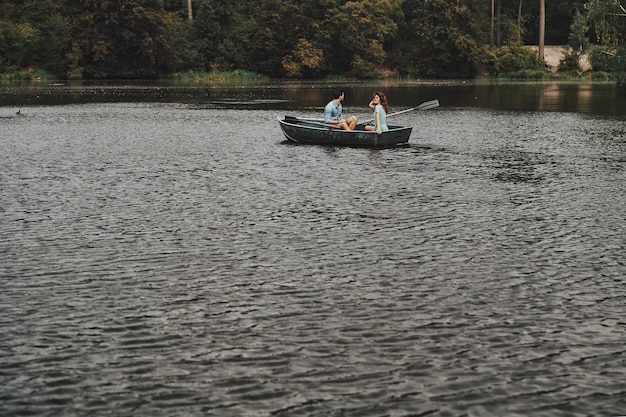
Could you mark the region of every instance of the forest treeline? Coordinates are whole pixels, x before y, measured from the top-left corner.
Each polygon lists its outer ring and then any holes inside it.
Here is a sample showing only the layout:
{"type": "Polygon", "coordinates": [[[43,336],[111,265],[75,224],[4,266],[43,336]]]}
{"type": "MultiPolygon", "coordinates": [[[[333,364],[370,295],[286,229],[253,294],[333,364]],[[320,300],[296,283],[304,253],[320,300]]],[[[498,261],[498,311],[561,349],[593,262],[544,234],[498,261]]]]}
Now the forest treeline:
{"type": "Polygon", "coordinates": [[[542,0],[260,0],[0,0],[0,72],[7,78],[43,74],[62,79],[105,79],[156,78],[178,73],[243,71],[278,78],[317,78],[348,75],[361,78],[378,77],[383,69],[407,77],[436,78],[465,78],[545,69],[536,53],[522,46],[540,44],[541,32],[546,45],[572,45],[574,53],[562,64],[576,71],[578,55],[592,44],[599,52],[591,54],[594,71],[624,71],[623,47],[626,24],[626,11],[614,0],[551,0],[545,3],[545,31],[540,24],[542,0]]]}

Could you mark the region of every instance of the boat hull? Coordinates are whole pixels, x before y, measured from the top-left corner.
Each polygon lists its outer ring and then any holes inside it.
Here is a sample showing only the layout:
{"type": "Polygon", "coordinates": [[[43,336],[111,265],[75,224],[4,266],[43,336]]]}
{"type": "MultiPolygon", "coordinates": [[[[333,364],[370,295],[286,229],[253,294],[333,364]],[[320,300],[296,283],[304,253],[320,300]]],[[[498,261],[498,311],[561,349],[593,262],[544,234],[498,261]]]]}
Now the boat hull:
{"type": "Polygon", "coordinates": [[[296,143],[332,146],[361,147],[375,148],[394,147],[408,143],[412,131],[412,127],[395,126],[389,126],[389,131],[378,134],[372,131],[366,131],[364,124],[357,125],[356,129],[352,131],[348,131],[335,128],[325,124],[323,120],[311,119],[303,119],[287,116],[278,120],[283,133],[288,140],[296,143]]]}

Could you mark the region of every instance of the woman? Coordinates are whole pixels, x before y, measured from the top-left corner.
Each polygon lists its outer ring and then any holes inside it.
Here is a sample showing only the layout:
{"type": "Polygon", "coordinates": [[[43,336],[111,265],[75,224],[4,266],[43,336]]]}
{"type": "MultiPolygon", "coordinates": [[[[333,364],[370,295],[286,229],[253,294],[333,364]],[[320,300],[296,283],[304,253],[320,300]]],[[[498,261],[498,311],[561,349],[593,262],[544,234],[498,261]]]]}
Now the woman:
{"type": "Polygon", "coordinates": [[[370,125],[366,126],[366,130],[371,131],[376,130],[377,134],[381,134],[383,131],[387,131],[389,130],[386,123],[386,117],[388,109],[387,99],[384,93],[377,91],[373,93],[373,99],[370,101],[369,106],[370,108],[374,109],[374,113],[375,125],[373,126],[370,125]]]}

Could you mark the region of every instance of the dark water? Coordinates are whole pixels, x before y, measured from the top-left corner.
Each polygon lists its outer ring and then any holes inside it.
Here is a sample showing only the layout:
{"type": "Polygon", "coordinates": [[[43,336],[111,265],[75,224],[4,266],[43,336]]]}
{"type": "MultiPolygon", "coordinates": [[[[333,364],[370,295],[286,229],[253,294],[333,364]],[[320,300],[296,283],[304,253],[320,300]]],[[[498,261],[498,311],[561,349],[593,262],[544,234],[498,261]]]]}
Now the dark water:
{"type": "Polygon", "coordinates": [[[345,108],[353,112],[369,112],[368,104],[373,91],[383,90],[388,97],[392,110],[398,111],[416,106],[423,102],[437,98],[444,107],[466,107],[505,111],[543,111],[570,112],[608,116],[626,116],[626,90],[620,90],[611,82],[567,82],[551,81],[535,83],[524,82],[450,81],[398,82],[367,82],[337,84],[316,82],[288,82],[278,81],[270,83],[238,85],[189,85],[116,82],[94,84],[73,82],[68,84],[0,85],[0,103],[5,106],[44,105],[75,104],[113,102],[198,103],[205,107],[216,108],[275,110],[291,111],[297,109],[319,110],[331,98],[334,88],[341,85],[346,91],[345,108]]]}
{"type": "MultiPolygon", "coordinates": [[[[281,89],[232,89],[216,98],[195,90],[158,99],[153,89],[145,89],[148,99],[106,100],[96,94],[72,99],[57,91],[57,103],[37,103],[37,95],[23,95],[0,108],[0,415],[135,416],[607,416],[626,415],[626,231],[626,116],[594,107],[595,97],[574,111],[563,105],[540,110],[535,96],[519,105],[468,104],[444,87],[402,94],[393,86],[397,109],[434,98],[458,97],[455,104],[396,116],[396,123],[414,125],[410,147],[382,150],[285,145],[275,118],[289,109],[296,115],[317,115],[320,107],[310,98],[295,102],[281,89]]],[[[328,97],[328,88],[305,88],[302,97],[328,97]]],[[[349,97],[360,103],[371,88],[351,88],[349,97]]],[[[620,103],[620,95],[600,85],[598,95],[620,103]]],[[[351,111],[364,118],[370,115],[354,103],[351,111]]]]}

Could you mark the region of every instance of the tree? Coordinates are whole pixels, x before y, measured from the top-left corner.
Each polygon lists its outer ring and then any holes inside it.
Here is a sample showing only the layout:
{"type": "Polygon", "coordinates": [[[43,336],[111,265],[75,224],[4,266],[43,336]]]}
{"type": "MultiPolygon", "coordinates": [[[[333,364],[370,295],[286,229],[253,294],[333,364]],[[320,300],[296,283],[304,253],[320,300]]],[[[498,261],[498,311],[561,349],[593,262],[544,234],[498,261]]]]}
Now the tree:
{"type": "Polygon", "coordinates": [[[594,30],[600,44],[609,47],[617,47],[623,40],[623,34],[626,33],[626,17],[619,15],[622,14],[619,4],[612,0],[589,0],[584,6],[587,12],[587,18],[591,26],[594,30]]]}
{"type": "Polygon", "coordinates": [[[543,63],[545,60],[544,50],[545,34],[545,0],[539,0],[540,4],[539,21],[539,35],[538,52],[539,58],[543,63]]]}
{"type": "Polygon", "coordinates": [[[104,78],[119,78],[154,77],[171,69],[172,56],[171,45],[161,1],[157,0],[82,0],[76,1],[66,0],[76,23],[74,39],[82,57],[84,73],[87,77],[104,78]]]}
{"type": "Polygon", "coordinates": [[[251,14],[254,19],[240,21],[247,25],[242,34],[248,37],[245,42],[238,42],[246,45],[247,63],[252,71],[258,72],[275,77],[294,76],[300,72],[304,78],[320,74],[328,63],[327,59],[332,48],[337,49],[340,38],[333,38],[331,24],[325,25],[324,15],[335,1],[331,0],[268,0],[256,4],[251,14]],[[306,51],[305,46],[312,49],[306,51]]]}
{"type": "Polygon", "coordinates": [[[196,0],[196,17],[193,23],[193,30],[192,35],[194,48],[198,55],[198,60],[194,63],[197,69],[223,68],[228,67],[228,63],[232,58],[225,49],[224,45],[229,39],[229,30],[232,25],[233,13],[228,1],[224,0],[196,0]]]}
{"type": "Polygon", "coordinates": [[[25,51],[27,55],[25,57],[26,61],[30,62],[51,73],[61,77],[65,76],[68,66],[67,54],[71,43],[71,24],[63,14],[59,2],[52,0],[26,0],[23,4],[24,20],[30,22],[23,24],[30,26],[29,40],[25,51]]]}
{"type": "MultiPolygon", "coordinates": [[[[546,24],[544,28],[544,44],[563,45],[567,43],[571,23],[573,16],[573,11],[577,8],[582,8],[583,0],[551,0],[548,2],[544,2],[544,21],[546,24]]],[[[533,1],[524,3],[524,12],[522,15],[524,28],[523,33],[524,36],[523,41],[529,44],[538,44],[540,24],[540,10],[541,6],[540,1],[533,1]]]]}
{"type": "Polygon", "coordinates": [[[589,0],[585,5],[588,20],[590,27],[594,30],[600,44],[600,46],[592,50],[589,55],[589,60],[595,70],[600,71],[618,72],[617,82],[622,87],[626,87],[626,48],[624,44],[625,40],[623,34],[626,33],[626,17],[620,4],[610,0],[589,0]]]}
{"type": "Polygon", "coordinates": [[[282,66],[284,70],[289,77],[293,77],[300,78],[307,75],[316,74],[321,66],[324,59],[324,52],[318,48],[311,42],[303,38],[300,38],[293,51],[282,58],[282,66]]]}
{"type": "Polygon", "coordinates": [[[245,0],[0,0],[0,71],[18,72],[25,69],[44,69],[59,76],[97,78],[126,77],[155,77],[174,70],[247,70],[275,77],[313,78],[328,74],[350,73],[362,77],[374,76],[383,67],[422,77],[470,77],[482,71],[490,58],[486,45],[520,46],[524,43],[534,43],[567,43],[574,10],[585,5],[592,35],[613,55],[623,41],[622,36],[626,31],[626,19],[614,0],[556,0],[525,3],[521,0],[491,0],[491,23],[488,1],[470,0],[245,0]]]}
{"type": "Polygon", "coordinates": [[[0,71],[7,71],[10,67],[22,65],[24,54],[27,39],[21,32],[19,27],[9,22],[0,21],[0,71]]]}
{"type": "Polygon", "coordinates": [[[387,56],[384,47],[385,42],[395,38],[398,32],[398,27],[394,18],[401,14],[401,2],[397,0],[366,0],[362,1],[348,1],[337,9],[331,10],[327,17],[330,24],[334,25],[336,32],[340,34],[338,38],[340,49],[346,52],[349,61],[347,69],[353,70],[359,76],[364,77],[376,75],[378,67],[384,63],[387,56]]]}
{"type": "Polygon", "coordinates": [[[491,18],[490,39],[490,44],[493,48],[494,44],[494,39],[495,19],[495,0],[491,0],[491,18]]]}
{"type": "Polygon", "coordinates": [[[570,34],[568,43],[573,49],[579,53],[583,53],[589,45],[589,40],[587,34],[589,27],[587,24],[587,19],[582,15],[578,9],[576,9],[573,21],[570,27],[570,34]]]}
{"type": "Polygon", "coordinates": [[[452,2],[445,0],[407,0],[403,7],[407,21],[406,32],[401,35],[404,46],[404,57],[403,70],[409,74],[422,77],[470,77],[476,75],[482,67],[485,55],[483,46],[488,43],[488,4],[469,0],[459,0],[452,2]]]}

